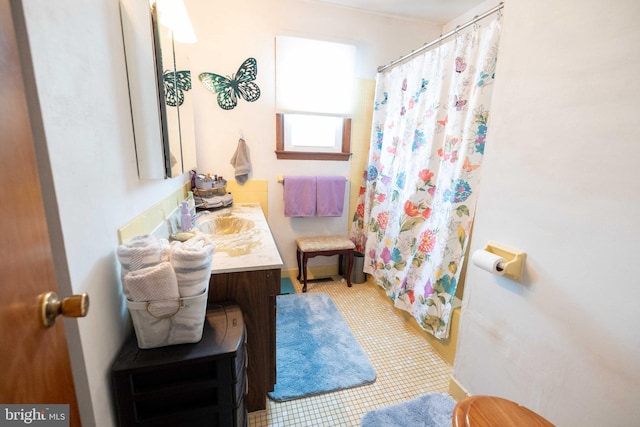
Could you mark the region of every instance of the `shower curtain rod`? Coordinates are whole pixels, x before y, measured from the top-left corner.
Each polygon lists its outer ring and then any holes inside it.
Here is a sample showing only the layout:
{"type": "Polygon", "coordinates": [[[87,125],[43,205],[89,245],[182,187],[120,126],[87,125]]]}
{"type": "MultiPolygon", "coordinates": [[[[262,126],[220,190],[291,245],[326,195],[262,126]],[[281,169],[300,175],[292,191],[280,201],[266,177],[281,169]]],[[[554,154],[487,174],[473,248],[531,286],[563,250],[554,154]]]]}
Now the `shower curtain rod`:
{"type": "Polygon", "coordinates": [[[379,73],[407,60],[433,46],[441,42],[445,39],[455,34],[461,30],[470,26],[490,15],[500,10],[505,6],[503,1],[499,5],[480,15],[476,15],[473,19],[462,25],[458,25],[455,29],[439,37],[439,38],[403,56],[398,59],[393,61],[386,65],[379,66],[377,70],[379,73]]]}

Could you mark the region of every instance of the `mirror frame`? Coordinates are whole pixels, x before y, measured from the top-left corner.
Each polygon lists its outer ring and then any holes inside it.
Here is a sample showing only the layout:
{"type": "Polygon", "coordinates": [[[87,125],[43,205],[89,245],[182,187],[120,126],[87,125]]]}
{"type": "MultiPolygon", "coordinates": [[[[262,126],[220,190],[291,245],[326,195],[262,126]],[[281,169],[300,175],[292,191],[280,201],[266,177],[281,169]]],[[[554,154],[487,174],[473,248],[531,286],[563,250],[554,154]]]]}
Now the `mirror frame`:
{"type": "Polygon", "coordinates": [[[156,79],[158,102],[160,114],[161,133],[164,161],[164,165],[167,177],[172,177],[172,173],[170,143],[168,128],[168,122],[165,99],[165,95],[163,81],[163,69],[162,52],[160,34],[160,24],[158,18],[157,4],[154,2],[150,8],[152,28],[154,56],[155,61],[156,79]]]}

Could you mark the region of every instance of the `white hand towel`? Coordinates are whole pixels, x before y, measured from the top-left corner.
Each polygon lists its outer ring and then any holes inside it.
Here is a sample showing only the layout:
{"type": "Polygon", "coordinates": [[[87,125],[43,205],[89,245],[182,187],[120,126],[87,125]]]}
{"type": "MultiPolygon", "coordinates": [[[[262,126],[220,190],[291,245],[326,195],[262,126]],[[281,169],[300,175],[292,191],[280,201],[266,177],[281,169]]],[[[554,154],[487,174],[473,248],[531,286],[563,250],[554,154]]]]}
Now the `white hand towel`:
{"type": "Polygon", "coordinates": [[[174,270],[169,262],[164,262],[157,265],[130,272],[125,275],[123,282],[125,293],[131,296],[131,301],[147,301],[146,313],[136,313],[132,318],[138,337],[138,341],[144,343],[144,348],[152,348],[167,345],[172,325],[172,319],[180,310],[180,304],[177,280],[174,270]]]}
{"type": "MultiPolygon", "coordinates": [[[[127,273],[156,265],[168,261],[169,249],[169,242],[165,239],[159,239],[152,235],[142,235],[134,237],[131,241],[119,246],[117,250],[117,255],[121,265],[121,277],[124,286],[124,278],[127,273]]],[[[131,300],[130,296],[124,288],[125,295],[131,300]]]]}
{"type": "Polygon", "coordinates": [[[184,242],[172,242],[170,248],[170,261],[176,274],[180,296],[186,297],[199,295],[206,291],[210,279],[213,255],[215,248],[214,242],[206,235],[200,234],[184,242]]]}
{"type": "MultiPolygon", "coordinates": [[[[179,292],[182,297],[187,297],[200,295],[207,290],[210,279],[213,255],[215,248],[214,242],[207,235],[198,235],[184,242],[172,242],[170,252],[170,259],[177,277],[179,292]]],[[[173,343],[183,343],[196,342],[201,339],[206,311],[206,300],[188,298],[183,300],[184,306],[172,319],[172,325],[169,335],[169,341],[173,343]]]]}
{"type": "Polygon", "coordinates": [[[156,301],[175,300],[180,298],[178,284],[175,272],[170,262],[163,262],[157,265],[130,272],[125,275],[124,282],[125,288],[130,296],[130,301],[156,301]]]}
{"type": "Polygon", "coordinates": [[[248,180],[248,176],[251,171],[251,165],[249,157],[248,148],[244,139],[241,138],[238,142],[238,145],[236,150],[230,161],[231,165],[235,167],[235,178],[238,183],[243,184],[248,180]]]}

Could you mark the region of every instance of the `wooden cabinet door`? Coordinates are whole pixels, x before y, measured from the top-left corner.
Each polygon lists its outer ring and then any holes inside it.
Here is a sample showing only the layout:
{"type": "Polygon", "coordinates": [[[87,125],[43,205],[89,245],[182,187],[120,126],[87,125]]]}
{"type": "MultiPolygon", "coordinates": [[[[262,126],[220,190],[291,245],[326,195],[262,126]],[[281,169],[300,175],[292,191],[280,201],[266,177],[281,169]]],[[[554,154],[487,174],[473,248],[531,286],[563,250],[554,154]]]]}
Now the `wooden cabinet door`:
{"type": "Polygon", "coordinates": [[[0,404],[70,404],[70,426],[80,426],[80,422],[67,345],[62,321],[58,321],[53,327],[46,329],[39,323],[37,301],[39,294],[57,289],[54,274],[52,254],[36,163],[31,124],[32,119],[28,113],[22,69],[19,58],[15,30],[9,0],[0,0],[0,74],[4,77],[0,88],[0,156],[2,163],[0,170],[0,234],[2,241],[0,248],[0,269],[2,276],[0,287],[0,330],[2,379],[0,383],[0,404]]]}
{"type": "Polygon", "coordinates": [[[216,302],[233,301],[241,308],[247,331],[247,351],[248,363],[247,372],[249,388],[246,400],[246,404],[248,412],[266,409],[267,392],[272,391],[275,383],[275,299],[279,291],[281,274],[279,269],[275,270],[266,270],[215,274],[211,276],[208,301],[209,306],[215,306],[216,302]]]}

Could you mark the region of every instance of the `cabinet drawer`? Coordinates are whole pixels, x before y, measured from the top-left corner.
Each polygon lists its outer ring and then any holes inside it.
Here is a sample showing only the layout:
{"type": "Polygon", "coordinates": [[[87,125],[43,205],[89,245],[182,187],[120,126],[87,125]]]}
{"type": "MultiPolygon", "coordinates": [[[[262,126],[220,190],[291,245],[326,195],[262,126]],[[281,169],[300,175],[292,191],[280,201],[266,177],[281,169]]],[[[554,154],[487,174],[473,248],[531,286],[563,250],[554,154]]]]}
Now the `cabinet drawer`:
{"type": "Polygon", "coordinates": [[[247,414],[243,404],[242,406],[237,408],[233,407],[220,408],[212,407],[196,408],[189,411],[169,413],[164,416],[153,417],[137,421],[134,425],[141,427],[194,427],[198,426],[217,427],[247,427],[247,414]]]}
{"type": "Polygon", "coordinates": [[[190,413],[194,413],[194,411],[215,411],[221,406],[233,407],[229,404],[230,398],[228,388],[219,389],[211,388],[210,389],[186,392],[182,393],[173,393],[162,396],[156,396],[151,399],[135,399],[132,405],[136,423],[142,425],[146,422],[150,422],[156,420],[166,419],[167,417],[176,418],[186,417],[190,413]],[[224,396],[226,390],[227,396],[224,396]]]}
{"type": "Polygon", "coordinates": [[[199,384],[203,387],[210,387],[213,385],[222,385],[235,383],[234,378],[237,374],[230,368],[232,360],[218,360],[217,363],[199,363],[168,365],[151,369],[139,370],[130,373],[130,382],[133,394],[138,395],[153,392],[159,392],[166,389],[174,389],[181,386],[190,385],[194,386],[199,384]]]}

